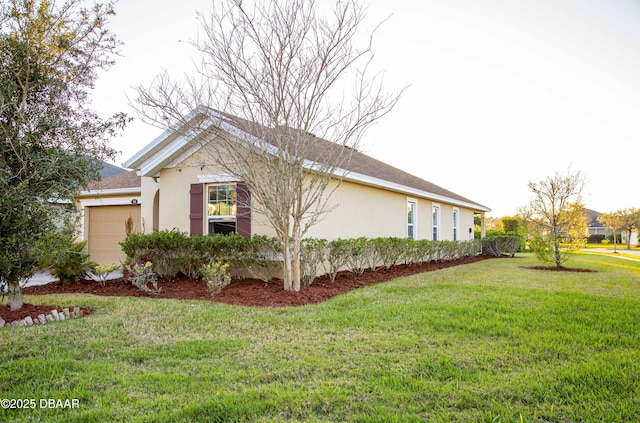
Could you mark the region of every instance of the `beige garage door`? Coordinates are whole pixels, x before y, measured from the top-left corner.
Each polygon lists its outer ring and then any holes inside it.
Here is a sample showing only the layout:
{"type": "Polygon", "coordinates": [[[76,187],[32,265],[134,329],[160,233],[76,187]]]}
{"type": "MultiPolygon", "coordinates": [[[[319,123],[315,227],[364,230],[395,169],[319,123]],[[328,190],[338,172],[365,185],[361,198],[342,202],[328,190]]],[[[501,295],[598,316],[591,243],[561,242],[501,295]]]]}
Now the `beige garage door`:
{"type": "Polygon", "coordinates": [[[134,224],[134,231],[138,231],[141,219],[140,210],[140,205],[122,205],[120,206],[102,206],[88,207],[89,213],[88,248],[91,260],[100,264],[108,264],[121,261],[125,257],[118,243],[122,241],[126,237],[125,222],[130,216],[133,220],[134,224]]]}

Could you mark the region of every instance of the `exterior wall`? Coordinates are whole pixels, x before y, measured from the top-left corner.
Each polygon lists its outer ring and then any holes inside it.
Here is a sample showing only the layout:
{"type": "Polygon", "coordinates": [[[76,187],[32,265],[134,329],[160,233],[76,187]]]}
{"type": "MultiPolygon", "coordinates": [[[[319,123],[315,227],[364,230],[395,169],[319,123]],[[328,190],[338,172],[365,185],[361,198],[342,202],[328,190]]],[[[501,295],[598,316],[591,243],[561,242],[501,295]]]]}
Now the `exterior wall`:
{"type": "MultiPolygon", "coordinates": [[[[406,196],[387,191],[344,181],[331,197],[330,202],[333,206],[318,224],[311,228],[307,236],[327,239],[365,237],[392,236],[397,237],[406,236],[407,227],[406,220],[407,207],[406,202],[406,196]]],[[[334,185],[327,189],[333,189],[334,185]]]]}
{"type": "Polygon", "coordinates": [[[151,233],[154,228],[154,222],[159,217],[154,215],[154,200],[160,188],[160,184],[153,179],[155,178],[145,177],[141,177],[141,219],[140,226],[145,233],[151,233]]]}
{"type": "MultiPolygon", "coordinates": [[[[207,174],[226,174],[227,172],[221,169],[216,169],[209,166],[204,167],[203,163],[209,161],[199,152],[170,168],[166,168],[161,171],[159,179],[160,183],[159,209],[158,230],[165,230],[177,229],[182,232],[190,233],[190,185],[199,182],[199,176],[207,174]]],[[[261,234],[274,236],[275,232],[268,224],[265,218],[259,214],[252,211],[251,220],[252,234],[261,234]]],[[[203,221],[203,233],[206,233],[206,219],[203,221]]],[[[205,205],[203,200],[203,211],[205,205]]]]}
{"type": "MultiPolygon", "coordinates": [[[[417,239],[432,239],[432,201],[374,187],[344,181],[333,193],[329,201],[329,210],[317,224],[310,229],[306,236],[327,239],[365,237],[407,237],[407,199],[415,200],[417,205],[417,239]]],[[[175,229],[188,233],[190,229],[190,185],[199,182],[198,176],[209,174],[224,174],[228,172],[202,165],[208,161],[199,151],[172,167],[163,169],[160,173],[160,188],[158,229],[163,230],[175,229]]],[[[455,206],[459,211],[459,240],[469,240],[468,228],[473,228],[473,210],[438,202],[440,209],[440,240],[453,240],[453,211],[455,206]]],[[[252,211],[251,234],[276,235],[264,216],[252,211]]],[[[152,216],[148,212],[151,208],[156,190],[152,178],[143,178],[143,191],[149,186],[154,192],[143,197],[143,218],[145,222],[152,222],[152,216]]],[[[333,190],[338,182],[332,182],[327,191],[333,190]]],[[[146,232],[150,231],[147,223],[146,232]]]]}
{"type": "MultiPolygon", "coordinates": [[[[344,181],[333,194],[330,201],[334,206],[317,225],[310,229],[308,236],[328,239],[364,237],[407,237],[407,200],[415,200],[417,204],[417,239],[432,239],[432,201],[408,196],[404,194],[344,181]]],[[[453,240],[453,208],[457,208],[459,212],[459,240],[469,240],[468,228],[473,228],[473,217],[475,213],[471,210],[439,202],[440,210],[440,240],[453,240]]]]}

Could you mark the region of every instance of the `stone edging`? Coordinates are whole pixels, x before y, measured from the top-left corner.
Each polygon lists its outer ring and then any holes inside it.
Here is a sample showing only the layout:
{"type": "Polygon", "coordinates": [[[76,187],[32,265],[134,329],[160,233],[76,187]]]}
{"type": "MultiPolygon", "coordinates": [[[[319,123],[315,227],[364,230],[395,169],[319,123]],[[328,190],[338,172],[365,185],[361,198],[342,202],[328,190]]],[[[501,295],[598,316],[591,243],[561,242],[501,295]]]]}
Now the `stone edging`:
{"type": "Polygon", "coordinates": [[[30,326],[34,325],[45,324],[56,321],[61,321],[83,317],[83,310],[79,307],[74,307],[71,312],[69,308],[63,308],[63,311],[61,312],[54,308],[48,315],[41,314],[34,318],[30,316],[25,317],[24,319],[16,320],[10,323],[0,318],[0,328],[5,327],[30,326]]]}

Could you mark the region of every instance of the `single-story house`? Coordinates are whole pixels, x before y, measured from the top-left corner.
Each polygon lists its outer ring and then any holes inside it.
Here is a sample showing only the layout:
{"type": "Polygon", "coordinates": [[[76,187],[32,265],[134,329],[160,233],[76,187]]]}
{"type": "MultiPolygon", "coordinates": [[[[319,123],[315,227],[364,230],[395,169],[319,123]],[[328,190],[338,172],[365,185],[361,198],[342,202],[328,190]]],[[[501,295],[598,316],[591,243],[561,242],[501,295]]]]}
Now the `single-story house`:
{"type": "MultiPolygon", "coordinates": [[[[84,213],[84,233],[92,259],[99,262],[110,262],[117,258],[114,244],[117,237],[124,237],[124,221],[129,214],[135,219],[137,227],[144,232],[175,229],[194,235],[235,232],[247,236],[258,234],[275,235],[262,215],[251,211],[249,204],[252,195],[242,180],[227,172],[217,172],[210,166],[202,166],[208,144],[202,142],[202,134],[187,135],[181,130],[167,130],[124,163],[124,167],[134,170],[122,176],[118,175],[91,186],[77,200],[84,213]]],[[[343,179],[331,197],[332,209],[309,232],[306,236],[329,239],[361,237],[409,237],[433,240],[468,240],[473,238],[474,215],[483,216],[490,208],[356,151],[350,151],[351,159],[345,167],[337,170],[343,179]]],[[[214,117],[217,133],[224,131],[225,137],[253,137],[243,119],[207,109],[192,113],[192,119],[203,119],[202,112],[214,117]]],[[[313,172],[313,164],[322,160],[324,152],[341,147],[324,139],[314,137],[314,149],[308,153],[309,172],[313,172]]],[[[215,136],[208,134],[209,142],[216,142],[215,136]]]]}

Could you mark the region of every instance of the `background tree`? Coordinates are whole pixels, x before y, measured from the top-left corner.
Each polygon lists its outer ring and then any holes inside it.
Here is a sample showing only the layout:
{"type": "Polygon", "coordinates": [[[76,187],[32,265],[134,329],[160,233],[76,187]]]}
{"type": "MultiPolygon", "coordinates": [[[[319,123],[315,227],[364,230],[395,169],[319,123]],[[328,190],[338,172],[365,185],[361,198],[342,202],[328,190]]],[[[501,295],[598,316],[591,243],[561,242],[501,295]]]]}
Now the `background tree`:
{"type": "Polygon", "coordinates": [[[634,230],[640,229],[640,209],[634,208],[628,208],[626,209],[620,210],[609,213],[604,213],[598,217],[598,221],[613,231],[614,243],[614,252],[617,252],[616,245],[616,232],[623,232],[626,234],[627,242],[627,249],[631,249],[631,236],[634,230]]]}
{"type": "Polygon", "coordinates": [[[580,248],[586,245],[588,229],[590,222],[590,218],[586,211],[585,207],[579,203],[572,203],[563,218],[566,223],[566,231],[564,237],[564,243],[570,245],[575,248],[580,248]]]}
{"type": "Polygon", "coordinates": [[[105,28],[109,16],[113,14],[112,4],[96,5],[90,9],[81,8],[81,1],[68,1],[63,4],[44,0],[11,0],[0,4],[0,280],[8,284],[11,310],[22,307],[21,282],[33,274],[37,259],[35,247],[44,234],[53,228],[53,209],[49,203],[61,200],[71,200],[80,188],[99,178],[100,160],[112,157],[114,152],[106,143],[127,120],[122,113],[104,121],[89,108],[88,91],[92,88],[98,71],[112,64],[110,58],[117,48],[116,40],[105,28]]]}
{"type": "Polygon", "coordinates": [[[142,119],[168,128],[167,122],[176,122],[171,128],[189,128],[191,136],[202,141],[207,154],[201,166],[231,173],[246,184],[251,191],[251,208],[266,218],[275,231],[283,253],[284,289],[296,291],[300,289],[300,266],[301,240],[307,232],[331,207],[330,196],[342,176],[335,172],[349,161],[351,152],[359,147],[365,130],[394,107],[402,91],[389,95],[382,90],[382,79],[379,74],[370,76],[369,68],[373,54],[370,36],[361,47],[356,45],[358,30],[364,18],[364,11],[355,0],[337,1],[331,13],[323,16],[314,0],[257,1],[252,7],[238,0],[214,2],[211,13],[198,15],[203,38],[191,43],[203,57],[194,77],[186,77],[184,83],[173,80],[164,72],[149,88],[139,87],[137,109],[142,119]],[[217,129],[228,119],[252,136],[239,139],[217,129]],[[213,113],[204,113],[199,126],[188,112],[195,110],[213,109],[213,113]]]}
{"type": "Polygon", "coordinates": [[[625,224],[625,220],[622,211],[613,211],[615,212],[603,213],[599,216],[598,216],[597,220],[612,231],[614,246],[614,253],[617,253],[617,234],[624,229],[625,224]]]}
{"type": "Polygon", "coordinates": [[[631,238],[633,231],[640,228],[640,209],[634,208],[626,208],[622,212],[624,223],[622,230],[625,232],[627,241],[627,250],[631,249],[631,238]]]}
{"type": "MultiPolygon", "coordinates": [[[[533,196],[529,204],[521,210],[520,214],[535,225],[537,233],[537,244],[551,250],[552,260],[557,267],[561,267],[563,262],[567,260],[568,256],[560,252],[560,245],[563,239],[571,232],[573,227],[579,219],[576,218],[576,213],[584,213],[584,208],[581,203],[581,193],[585,182],[579,171],[568,171],[566,175],[556,172],[553,177],[549,177],[537,182],[531,181],[528,185],[533,196]]],[[[546,255],[537,255],[542,258],[546,255]]]]}

